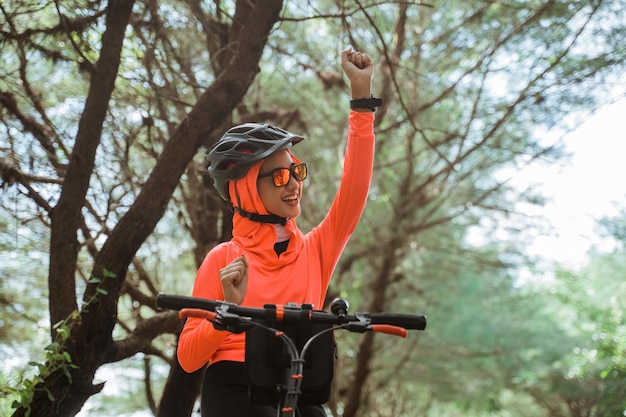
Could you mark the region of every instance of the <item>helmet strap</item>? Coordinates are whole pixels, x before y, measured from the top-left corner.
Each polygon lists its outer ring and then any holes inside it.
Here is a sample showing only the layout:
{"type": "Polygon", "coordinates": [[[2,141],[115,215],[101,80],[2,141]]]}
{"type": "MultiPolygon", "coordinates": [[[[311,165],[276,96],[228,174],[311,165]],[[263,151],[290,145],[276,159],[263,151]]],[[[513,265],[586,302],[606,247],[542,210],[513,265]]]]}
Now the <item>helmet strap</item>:
{"type": "Polygon", "coordinates": [[[277,215],[271,214],[263,215],[256,213],[251,213],[244,210],[238,207],[233,207],[234,210],[242,216],[256,222],[274,224],[286,225],[289,218],[283,217],[277,215]]]}
{"type": "Polygon", "coordinates": [[[283,217],[273,214],[262,215],[257,213],[252,213],[244,210],[240,208],[241,204],[239,195],[235,188],[236,198],[239,206],[235,206],[230,202],[231,209],[239,214],[244,217],[256,222],[272,224],[279,224],[284,226],[290,218],[283,217]]]}

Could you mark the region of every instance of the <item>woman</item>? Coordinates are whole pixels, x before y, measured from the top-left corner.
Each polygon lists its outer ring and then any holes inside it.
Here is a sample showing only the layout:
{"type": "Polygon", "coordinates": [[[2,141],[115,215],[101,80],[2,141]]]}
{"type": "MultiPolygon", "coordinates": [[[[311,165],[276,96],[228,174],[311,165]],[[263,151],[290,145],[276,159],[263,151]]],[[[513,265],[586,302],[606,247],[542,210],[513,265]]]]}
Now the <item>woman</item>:
{"type": "MultiPolygon", "coordinates": [[[[348,49],[341,53],[342,68],[350,82],[352,99],[349,120],[349,132],[341,184],[327,215],[318,226],[305,235],[298,228],[295,219],[300,213],[303,183],[307,176],[307,166],[291,153],[291,147],[304,138],[269,125],[247,124],[231,128],[209,152],[209,172],[219,193],[234,209],[232,239],[217,246],[209,252],[199,269],[192,296],[220,300],[256,308],[267,304],[308,303],[321,310],[332,273],[347,242],[358,222],[365,204],[370,184],[374,154],[373,111],[380,100],[371,98],[372,60],[365,54],[348,49]]],[[[216,330],[210,321],[189,318],[179,339],[178,360],[186,372],[193,372],[209,363],[203,382],[201,407],[203,417],[227,417],[276,416],[275,407],[253,405],[249,400],[243,371],[245,335],[216,330]]],[[[299,406],[299,416],[326,416],[321,406],[299,406]]]]}

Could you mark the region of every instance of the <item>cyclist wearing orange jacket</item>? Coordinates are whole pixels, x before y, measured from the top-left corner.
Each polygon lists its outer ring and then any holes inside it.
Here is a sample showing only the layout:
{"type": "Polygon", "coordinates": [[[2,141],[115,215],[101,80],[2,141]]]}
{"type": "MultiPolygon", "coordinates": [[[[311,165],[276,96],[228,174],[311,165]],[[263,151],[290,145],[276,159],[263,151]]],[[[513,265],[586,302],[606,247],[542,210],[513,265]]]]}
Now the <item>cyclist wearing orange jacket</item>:
{"type": "MultiPolygon", "coordinates": [[[[374,66],[367,55],[349,49],[341,53],[342,68],[350,81],[352,97],[347,144],[342,181],[328,213],[318,226],[305,235],[301,232],[294,219],[299,215],[303,184],[307,176],[307,166],[291,153],[291,147],[301,141],[303,137],[269,125],[250,123],[231,128],[209,152],[209,171],[221,196],[233,205],[233,239],[217,246],[208,253],[198,272],[192,296],[226,301],[244,306],[261,307],[265,304],[307,303],[318,309],[322,308],[328,286],[337,262],[358,222],[366,202],[371,179],[374,153],[373,112],[374,107],[370,92],[374,66]]],[[[193,372],[209,363],[204,379],[202,393],[202,416],[276,416],[275,407],[251,405],[247,395],[243,367],[245,352],[245,334],[234,334],[214,329],[212,323],[204,319],[189,318],[181,334],[177,352],[179,363],[188,372],[193,372]]],[[[322,406],[297,407],[300,416],[325,416],[322,406]]]]}

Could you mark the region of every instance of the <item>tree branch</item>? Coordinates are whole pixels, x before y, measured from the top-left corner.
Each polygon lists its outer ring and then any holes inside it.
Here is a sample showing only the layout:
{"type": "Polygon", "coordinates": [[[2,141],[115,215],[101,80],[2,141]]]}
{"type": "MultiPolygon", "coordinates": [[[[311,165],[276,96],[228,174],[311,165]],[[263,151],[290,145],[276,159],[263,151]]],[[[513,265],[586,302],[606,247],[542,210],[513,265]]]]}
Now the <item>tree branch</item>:
{"type": "Polygon", "coordinates": [[[174,311],[167,311],[146,319],[140,320],[132,333],[125,338],[121,340],[114,341],[110,355],[107,355],[106,362],[116,362],[130,357],[139,352],[156,355],[167,360],[169,359],[161,352],[153,347],[151,343],[153,339],[165,333],[178,334],[182,329],[183,321],[178,317],[178,313],[174,311]]]}

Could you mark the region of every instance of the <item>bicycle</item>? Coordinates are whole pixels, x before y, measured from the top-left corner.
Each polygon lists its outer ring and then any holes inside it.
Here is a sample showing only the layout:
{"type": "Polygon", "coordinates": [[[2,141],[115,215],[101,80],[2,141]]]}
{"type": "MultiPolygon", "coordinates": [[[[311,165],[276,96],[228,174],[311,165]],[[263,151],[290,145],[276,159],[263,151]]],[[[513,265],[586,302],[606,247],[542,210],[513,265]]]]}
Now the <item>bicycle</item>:
{"type": "MultiPolygon", "coordinates": [[[[267,404],[274,400],[277,410],[277,417],[294,417],[299,399],[304,398],[311,403],[325,403],[330,393],[330,382],[333,376],[332,362],[328,365],[322,349],[317,349],[317,360],[326,363],[322,368],[332,368],[320,377],[316,376],[317,382],[303,389],[303,381],[308,376],[304,367],[312,345],[317,341],[324,339],[334,345],[334,330],[345,330],[361,333],[370,331],[388,334],[406,338],[408,334],[407,330],[425,330],[427,322],[425,315],[378,313],[361,313],[348,314],[348,302],[342,299],[335,299],[331,306],[331,313],[312,309],[311,305],[306,304],[300,305],[293,304],[281,305],[267,304],[262,308],[245,307],[222,301],[175,295],[159,294],[156,300],[157,306],[165,309],[178,310],[180,319],[192,317],[203,318],[211,321],[216,328],[234,333],[246,332],[246,364],[251,366],[247,375],[252,402],[267,404]],[[281,341],[289,359],[286,366],[282,365],[274,358],[264,365],[262,358],[269,355],[264,351],[258,349],[273,350],[275,346],[265,345],[265,341],[259,336],[261,332],[281,341]],[[306,328],[309,334],[299,339],[293,333],[293,327],[289,332],[284,329],[290,324],[306,328]]],[[[310,367],[309,375],[313,373],[310,367]]]]}

